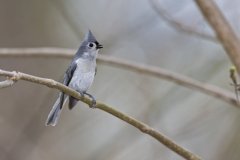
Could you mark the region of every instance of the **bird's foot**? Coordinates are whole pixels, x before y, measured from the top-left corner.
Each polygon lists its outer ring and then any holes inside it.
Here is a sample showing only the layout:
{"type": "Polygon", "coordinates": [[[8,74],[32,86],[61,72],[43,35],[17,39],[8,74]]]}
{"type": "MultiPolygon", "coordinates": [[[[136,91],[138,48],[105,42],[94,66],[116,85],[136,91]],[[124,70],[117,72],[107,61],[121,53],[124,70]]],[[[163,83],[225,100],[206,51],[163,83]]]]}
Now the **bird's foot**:
{"type": "Polygon", "coordinates": [[[96,99],[90,94],[86,92],[87,93],[83,93],[88,96],[89,96],[89,99],[90,97],[92,102],[91,105],[88,106],[91,108],[96,108],[96,99]]]}
{"type": "Polygon", "coordinates": [[[80,93],[81,97],[84,97],[84,93],[79,91],[78,92],[80,93]]]}

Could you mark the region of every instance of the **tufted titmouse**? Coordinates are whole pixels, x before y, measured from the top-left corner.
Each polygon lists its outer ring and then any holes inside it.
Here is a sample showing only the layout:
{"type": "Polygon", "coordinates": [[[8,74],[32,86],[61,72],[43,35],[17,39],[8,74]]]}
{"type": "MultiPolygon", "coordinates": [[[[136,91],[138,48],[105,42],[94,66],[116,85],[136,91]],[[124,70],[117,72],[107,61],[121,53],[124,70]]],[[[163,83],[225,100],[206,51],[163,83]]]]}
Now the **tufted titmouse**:
{"type": "MultiPolygon", "coordinates": [[[[95,107],[96,103],[96,101],[94,97],[88,93],[87,92],[88,89],[91,85],[94,79],[96,72],[96,60],[98,52],[102,47],[95,38],[90,30],[89,30],[84,39],[80,47],[74,57],[64,76],[63,84],[75,90],[81,94],[82,96],[87,95],[92,99],[92,105],[89,107],[95,107]]],[[[48,116],[46,123],[47,127],[49,125],[55,126],[57,123],[63,106],[67,98],[68,96],[69,98],[69,109],[71,109],[75,106],[78,101],[78,100],[73,97],[65,95],[63,92],[60,92],[59,96],[48,116]]]]}

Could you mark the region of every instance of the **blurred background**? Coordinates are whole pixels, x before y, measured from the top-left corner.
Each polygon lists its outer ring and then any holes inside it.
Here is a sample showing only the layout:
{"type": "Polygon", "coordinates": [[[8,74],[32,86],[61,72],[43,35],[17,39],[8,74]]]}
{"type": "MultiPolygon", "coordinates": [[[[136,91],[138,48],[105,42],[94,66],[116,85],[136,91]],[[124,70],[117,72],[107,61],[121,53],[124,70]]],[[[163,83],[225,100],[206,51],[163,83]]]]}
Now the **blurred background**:
{"type": "MultiPolygon", "coordinates": [[[[99,54],[118,57],[137,62],[161,67],[190,77],[205,83],[212,84],[233,92],[228,73],[231,62],[218,42],[183,32],[167,22],[158,11],[163,9],[166,15],[199,32],[214,36],[213,32],[207,24],[193,0],[184,0],[180,1],[172,0],[129,0],[118,1],[104,0],[98,1],[88,0],[20,0],[0,0],[0,47],[59,47],[77,49],[85,33],[89,28],[104,47],[99,54]]],[[[152,138],[143,134],[136,129],[116,118],[97,109],[93,110],[80,102],[71,112],[65,107],[57,127],[45,127],[45,121],[50,110],[58,95],[59,91],[27,82],[21,81],[12,87],[0,90],[0,160],[40,160],[44,159],[99,160],[149,160],[153,159],[178,160],[183,159],[152,138]]],[[[118,109],[144,122],[160,131],[178,143],[207,160],[223,160],[227,159],[236,160],[240,159],[240,137],[239,130],[240,110],[224,102],[194,90],[188,89],[170,82],[106,65],[98,64],[98,71],[95,81],[89,92],[93,94],[97,99],[118,109]]],[[[60,81],[71,59],[51,58],[0,58],[1,69],[15,70],[60,81]]],[[[240,0],[216,0],[217,3],[235,30],[237,35],[240,31],[239,11],[240,0]]]]}

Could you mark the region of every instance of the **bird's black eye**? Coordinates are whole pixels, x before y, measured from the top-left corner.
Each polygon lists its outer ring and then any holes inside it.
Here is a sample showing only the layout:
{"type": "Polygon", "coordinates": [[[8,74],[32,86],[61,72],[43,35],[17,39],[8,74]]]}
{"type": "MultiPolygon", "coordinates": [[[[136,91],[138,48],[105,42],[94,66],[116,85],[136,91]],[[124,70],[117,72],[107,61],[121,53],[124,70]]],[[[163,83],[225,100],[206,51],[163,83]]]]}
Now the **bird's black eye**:
{"type": "Polygon", "coordinates": [[[95,44],[94,43],[90,43],[87,45],[91,48],[95,46],[95,44]]]}

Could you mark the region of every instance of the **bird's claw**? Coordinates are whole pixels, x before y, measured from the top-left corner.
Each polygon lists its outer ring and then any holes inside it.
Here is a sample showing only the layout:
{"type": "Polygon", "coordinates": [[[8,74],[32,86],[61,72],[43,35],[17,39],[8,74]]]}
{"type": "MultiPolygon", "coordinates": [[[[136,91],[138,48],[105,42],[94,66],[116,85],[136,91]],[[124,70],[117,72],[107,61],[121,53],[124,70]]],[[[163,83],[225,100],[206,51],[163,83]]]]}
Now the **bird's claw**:
{"type": "Polygon", "coordinates": [[[91,104],[88,106],[91,108],[96,108],[96,100],[92,95],[88,93],[83,93],[88,96],[89,96],[90,99],[91,97],[91,104]]]}
{"type": "Polygon", "coordinates": [[[84,93],[83,92],[79,92],[82,98],[83,96],[84,98],[84,93]]]}
{"type": "Polygon", "coordinates": [[[95,107],[96,109],[96,100],[94,99],[92,99],[92,103],[93,104],[89,105],[89,107],[94,109],[95,107]]]}

